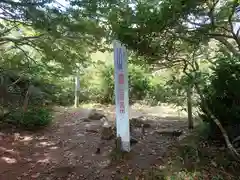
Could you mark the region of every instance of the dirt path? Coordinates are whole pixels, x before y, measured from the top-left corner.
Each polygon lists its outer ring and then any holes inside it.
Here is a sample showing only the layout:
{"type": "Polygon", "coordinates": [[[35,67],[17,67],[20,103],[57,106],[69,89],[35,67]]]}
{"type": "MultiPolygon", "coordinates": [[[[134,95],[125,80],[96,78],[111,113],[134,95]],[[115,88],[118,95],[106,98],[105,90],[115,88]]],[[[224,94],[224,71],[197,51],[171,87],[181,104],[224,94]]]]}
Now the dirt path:
{"type": "MultiPolygon", "coordinates": [[[[59,108],[56,116],[57,122],[50,127],[40,132],[33,133],[27,132],[0,133],[0,180],[30,180],[34,179],[45,180],[70,179],[68,180],[85,179],[89,180],[98,179],[106,180],[111,179],[120,179],[125,176],[129,176],[133,178],[140,174],[144,170],[149,168],[157,164],[161,164],[161,159],[169,146],[178,140],[170,136],[161,136],[153,131],[159,128],[170,128],[186,130],[186,121],[182,120],[178,120],[178,116],[174,118],[160,117],[163,113],[160,108],[154,108],[154,115],[159,115],[159,117],[151,117],[151,109],[145,110],[136,110],[132,108],[130,111],[130,117],[137,117],[143,115],[152,120],[151,128],[147,129],[146,134],[143,139],[139,129],[135,129],[135,136],[139,141],[132,149],[129,159],[121,163],[111,163],[109,154],[114,146],[113,140],[102,142],[100,154],[95,154],[97,148],[100,142],[100,138],[99,131],[101,127],[101,121],[95,121],[85,122],[80,118],[87,117],[90,111],[85,109],[65,110],[59,108]],[[94,130],[91,132],[86,132],[86,128],[94,130]]],[[[108,118],[111,119],[114,115],[114,107],[105,107],[104,110],[108,112],[108,118]]]]}

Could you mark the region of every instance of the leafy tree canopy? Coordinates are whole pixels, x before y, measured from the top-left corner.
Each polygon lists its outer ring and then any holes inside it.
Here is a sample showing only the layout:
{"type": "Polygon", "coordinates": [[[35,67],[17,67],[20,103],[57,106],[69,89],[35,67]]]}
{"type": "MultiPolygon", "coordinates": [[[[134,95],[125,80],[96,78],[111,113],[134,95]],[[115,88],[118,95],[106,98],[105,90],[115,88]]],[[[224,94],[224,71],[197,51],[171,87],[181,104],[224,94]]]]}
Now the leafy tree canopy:
{"type": "Polygon", "coordinates": [[[150,0],[133,0],[124,1],[110,0],[96,0],[92,1],[86,0],[71,0],[71,4],[87,10],[91,16],[91,17],[102,21],[107,26],[112,38],[113,37],[118,39],[128,46],[128,48],[136,51],[141,55],[147,56],[151,63],[155,62],[159,63],[170,63],[172,64],[180,62],[182,58],[186,59],[188,57],[184,53],[193,52],[196,48],[198,51],[199,45],[207,47],[203,50],[206,51],[212,44],[208,44],[214,40],[218,43],[220,48],[216,49],[235,56],[239,57],[240,44],[239,35],[240,30],[238,25],[239,21],[239,17],[237,13],[239,10],[239,4],[238,0],[229,0],[225,1],[221,0],[200,0],[196,1],[188,0],[164,0],[160,1],[150,0]]]}
{"type": "Polygon", "coordinates": [[[75,13],[70,9],[64,7],[56,1],[50,0],[36,0],[32,1],[28,0],[21,0],[17,1],[9,0],[4,0],[0,2],[0,43],[1,49],[0,54],[1,58],[1,62],[6,68],[22,70],[26,71],[26,67],[33,68],[32,71],[41,70],[46,72],[50,71],[56,75],[64,75],[76,71],[88,58],[88,53],[96,49],[100,43],[101,38],[104,32],[102,28],[98,25],[96,21],[87,17],[75,13]]]}
{"type": "Polygon", "coordinates": [[[8,1],[1,1],[0,6],[0,25],[1,29],[0,38],[0,44],[2,48],[1,55],[3,64],[12,67],[17,64],[26,67],[26,65],[31,66],[43,67],[48,72],[51,70],[56,74],[73,72],[85,63],[88,58],[88,53],[102,47],[102,37],[109,42],[113,39],[118,39],[124,43],[128,48],[147,58],[139,58],[139,61],[146,60],[151,63],[166,66],[170,66],[181,63],[192,56],[196,56],[195,51],[203,59],[208,58],[211,51],[217,52],[219,51],[239,57],[240,44],[239,39],[239,16],[237,15],[239,2],[236,0],[213,0],[209,1],[205,0],[194,1],[188,0],[167,0],[157,1],[153,0],[149,1],[141,0],[128,1],[110,0],[65,0],[69,4],[65,7],[57,1],[49,0],[23,0],[15,1],[12,0],[8,1]],[[11,58],[11,65],[5,60],[11,58]],[[212,48],[214,44],[217,48],[212,48]]]}

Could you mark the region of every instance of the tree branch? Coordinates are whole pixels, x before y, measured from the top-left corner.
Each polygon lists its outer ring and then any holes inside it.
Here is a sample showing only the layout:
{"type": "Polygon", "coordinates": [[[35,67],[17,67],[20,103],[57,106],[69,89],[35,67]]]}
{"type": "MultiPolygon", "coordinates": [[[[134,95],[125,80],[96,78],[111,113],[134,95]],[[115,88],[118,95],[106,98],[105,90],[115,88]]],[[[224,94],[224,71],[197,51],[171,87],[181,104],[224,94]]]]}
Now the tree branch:
{"type": "Polygon", "coordinates": [[[239,37],[240,30],[240,26],[237,31],[236,36],[239,37]]]}
{"type": "Polygon", "coordinates": [[[8,33],[12,30],[18,26],[16,25],[12,27],[8,29],[7,29],[4,31],[0,33],[0,36],[3,36],[8,33]]]}
{"type": "Polygon", "coordinates": [[[200,89],[197,83],[195,83],[195,86],[196,90],[198,93],[205,106],[204,105],[206,113],[209,115],[214,122],[219,128],[223,136],[228,148],[233,156],[234,158],[235,156],[236,160],[240,162],[240,155],[237,151],[233,146],[228,136],[226,131],[218,119],[213,115],[210,112],[206,104],[205,99],[202,94],[200,89]]]}
{"type": "Polygon", "coordinates": [[[5,21],[7,21],[13,23],[17,23],[21,24],[25,26],[31,26],[32,28],[32,24],[25,22],[21,21],[20,18],[18,20],[14,18],[12,18],[12,19],[0,16],[0,20],[1,19],[5,21]]]}
{"type": "Polygon", "coordinates": [[[215,33],[207,33],[206,35],[214,38],[215,37],[222,37],[232,39],[234,39],[234,37],[230,35],[221,34],[215,33]]]}
{"type": "Polygon", "coordinates": [[[18,38],[4,37],[0,37],[0,42],[2,43],[3,41],[3,45],[5,43],[11,42],[16,43],[21,43],[21,42],[33,39],[36,39],[44,35],[42,33],[41,35],[33,36],[29,36],[18,38]]]}
{"type": "MultiPolygon", "coordinates": [[[[240,155],[237,151],[233,146],[228,136],[226,131],[218,119],[212,114],[208,108],[206,101],[200,88],[196,81],[194,81],[194,85],[197,92],[200,97],[200,98],[204,105],[206,113],[207,113],[218,127],[220,130],[223,136],[228,148],[231,153],[233,157],[235,157],[238,162],[240,162],[240,155]]],[[[186,71],[188,64],[186,59],[185,64],[183,71],[188,77],[192,77],[190,76],[192,75],[187,72],[186,71]]],[[[194,69],[195,72],[198,69],[194,69]]]]}
{"type": "MultiPolygon", "coordinates": [[[[26,51],[19,46],[17,45],[15,45],[16,48],[22,51],[25,56],[27,59],[33,61],[36,65],[37,63],[33,58],[28,55],[26,51]]],[[[29,63],[30,65],[30,62],[29,63]]],[[[29,66],[28,67],[29,69],[29,66]]]]}
{"type": "Polygon", "coordinates": [[[217,40],[224,45],[229,51],[233,53],[234,56],[239,57],[240,57],[240,53],[232,44],[222,37],[220,37],[217,36],[213,38],[217,40]]]}
{"type": "Polygon", "coordinates": [[[210,10],[209,9],[208,15],[210,19],[211,25],[214,26],[215,26],[214,15],[215,8],[219,1],[220,0],[216,0],[214,3],[214,0],[212,5],[211,5],[208,3],[207,3],[210,10]]]}
{"type": "Polygon", "coordinates": [[[43,0],[43,1],[38,3],[30,2],[18,2],[10,0],[1,0],[1,3],[8,4],[9,4],[13,6],[21,6],[25,7],[32,6],[42,6],[47,3],[49,3],[49,0],[43,0]]]}
{"type": "Polygon", "coordinates": [[[234,0],[233,2],[233,6],[232,7],[231,12],[228,18],[228,23],[230,27],[231,32],[233,36],[233,37],[237,44],[240,51],[240,42],[238,36],[234,33],[234,29],[232,19],[235,12],[236,8],[238,5],[238,0],[234,0]]]}

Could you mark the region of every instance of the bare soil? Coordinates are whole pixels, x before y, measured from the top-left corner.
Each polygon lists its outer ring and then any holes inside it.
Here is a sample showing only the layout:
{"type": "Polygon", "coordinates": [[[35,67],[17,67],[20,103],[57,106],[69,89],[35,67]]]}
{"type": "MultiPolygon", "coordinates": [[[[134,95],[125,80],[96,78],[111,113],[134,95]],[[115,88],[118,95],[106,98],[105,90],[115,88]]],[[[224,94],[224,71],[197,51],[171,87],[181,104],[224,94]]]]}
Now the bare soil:
{"type": "MultiPolygon", "coordinates": [[[[179,141],[179,138],[167,135],[159,135],[155,130],[162,129],[168,129],[183,130],[183,137],[187,132],[187,120],[171,112],[163,112],[164,108],[160,107],[146,108],[130,108],[130,118],[141,116],[145,116],[151,124],[151,128],[147,128],[144,137],[138,128],[134,128],[134,137],[139,141],[132,148],[127,159],[117,162],[111,161],[110,153],[114,147],[114,140],[104,141],[100,140],[100,133],[102,122],[97,120],[87,122],[82,119],[90,114],[90,109],[82,108],[74,109],[57,107],[56,110],[54,123],[49,127],[37,132],[19,132],[15,130],[11,131],[7,130],[0,133],[0,180],[30,180],[34,179],[43,180],[55,180],[59,179],[70,180],[84,179],[88,180],[103,179],[101,180],[120,179],[127,176],[133,179],[140,179],[142,173],[154,166],[161,165],[164,156],[170,146],[179,141]],[[96,151],[100,144],[100,153],[96,155],[96,151]],[[91,129],[91,131],[86,131],[86,129],[91,129]]],[[[109,120],[114,121],[114,106],[99,106],[95,109],[102,109],[107,116],[109,120]]]]}

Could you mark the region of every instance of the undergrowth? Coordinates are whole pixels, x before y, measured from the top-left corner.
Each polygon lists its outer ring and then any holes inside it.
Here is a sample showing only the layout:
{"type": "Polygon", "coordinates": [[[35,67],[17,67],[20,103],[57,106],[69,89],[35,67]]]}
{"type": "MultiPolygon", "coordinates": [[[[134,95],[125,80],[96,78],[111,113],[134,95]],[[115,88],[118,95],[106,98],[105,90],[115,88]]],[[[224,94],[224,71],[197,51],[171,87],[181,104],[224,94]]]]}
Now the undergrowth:
{"type": "Polygon", "coordinates": [[[122,161],[123,161],[130,158],[131,154],[131,152],[122,151],[121,146],[121,138],[119,137],[115,139],[115,146],[112,150],[110,154],[110,158],[112,163],[116,163],[122,161]]]}
{"type": "Polygon", "coordinates": [[[19,128],[27,130],[35,130],[40,129],[48,125],[52,122],[53,117],[52,114],[52,110],[48,108],[40,107],[31,107],[24,111],[22,109],[18,109],[11,112],[6,120],[6,123],[9,123],[14,125],[19,128]]]}
{"type": "Polygon", "coordinates": [[[166,163],[167,164],[165,168],[160,171],[164,173],[165,179],[175,179],[179,180],[184,179],[215,180],[235,180],[240,179],[240,174],[239,172],[240,164],[236,161],[233,158],[228,152],[228,150],[224,146],[220,147],[209,143],[206,138],[207,138],[206,134],[209,129],[207,124],[200,124],[192,134],[182,140],[171,149],[167,154],[166,163]]]}
{"type": "Polygon", "coordinates": [[[213,144],[209,143],[206,139],[206,133],[208,130],[207,124],[200,124],[195,130],[192,134],[186,137],[179,142],[170,147],[163,160],[163,164],[155,166],[149,170],[145,171],[142,175],[142,179],[147,180],[240,180],[240,164],[236,161],[233,158],[225,147],[217,147],[213,144]]]}

